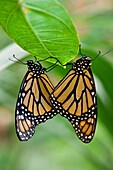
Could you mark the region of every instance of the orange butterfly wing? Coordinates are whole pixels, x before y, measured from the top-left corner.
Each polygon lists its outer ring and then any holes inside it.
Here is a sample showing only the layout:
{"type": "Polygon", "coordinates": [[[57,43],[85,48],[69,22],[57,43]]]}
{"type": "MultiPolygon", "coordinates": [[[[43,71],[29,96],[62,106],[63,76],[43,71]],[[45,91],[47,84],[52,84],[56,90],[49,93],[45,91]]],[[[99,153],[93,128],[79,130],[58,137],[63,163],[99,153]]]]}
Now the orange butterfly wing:
{"type": "Polygon", "coordinates": [[[52,113],[52,105],[50,101],[50,95],[53,91],[53,86],[46,74],[45,74],[42,72],[37,71],[37,67],[35,70],[35,71],[28,70],[28,71],[25,76],[20,89],[16,106],[15,114],[16,130],[18,138],[22,141],[26,141],[33,136],[33,135],[35,131],[35,126],[53,117],[55,113],[52,113]]]}
{"type": "Polygon", "coordinates": [[[83,64],[80,65],[84,65],[83,60],[79,59],[80,61],[76,63],[76,67],[70,71],[69,72],[65,78],[57,85],[54,91],[51,96],[51,101],[53,105],[57,112],[58,113],[67,118],[71,123],[72,124],[79,139],[86,143],[90,142],[93,138],[96,126],[97,118],[97,101],[96,94],[95,85],[92,73],[90,67],[79,67],[78,63],[80,64],[82,62],[83,64]]]}

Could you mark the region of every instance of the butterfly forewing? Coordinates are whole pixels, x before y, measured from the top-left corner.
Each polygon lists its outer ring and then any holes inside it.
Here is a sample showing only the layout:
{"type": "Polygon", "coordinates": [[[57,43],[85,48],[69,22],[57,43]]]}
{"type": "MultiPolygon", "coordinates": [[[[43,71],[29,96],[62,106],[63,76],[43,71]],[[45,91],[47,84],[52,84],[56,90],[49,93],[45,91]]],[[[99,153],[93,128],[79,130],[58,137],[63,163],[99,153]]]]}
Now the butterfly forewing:
{"type": "Polygon", "coordinates": [[[84,142],[87,143],[91,141],[94,135],[95,130],[96,126],[97,116],[97,102],[95,86],[94,79],[91,71],[90,66],[91,59],[86,57],[83,59],[80,58],[75,64],[74,62],[73,68],[60,83],[56,86],[54,91],[51,96],[51,100],[56,111],[69,120],[73,126],[78,137],[80,139],[84,142]]]}
{"type": "Polygon", "coordinates": [[[27,72],[21,85],[21,86],[17,101],[15,113],[16,115],[15,119],[16,123],[16,130],[18,138],[22,141],[25,141],[32,137],[35,131],[35,126],[53,117],[55,113],[51,113],[52,107],[52,105],[50,101],[50,95],[53,91],[53,86],[49,79],[42,69],[43,68],[39,69],[37,65],[38,64],[34,64],[33,61],[32,62],[28,68],[28,72],[27,72]]]}

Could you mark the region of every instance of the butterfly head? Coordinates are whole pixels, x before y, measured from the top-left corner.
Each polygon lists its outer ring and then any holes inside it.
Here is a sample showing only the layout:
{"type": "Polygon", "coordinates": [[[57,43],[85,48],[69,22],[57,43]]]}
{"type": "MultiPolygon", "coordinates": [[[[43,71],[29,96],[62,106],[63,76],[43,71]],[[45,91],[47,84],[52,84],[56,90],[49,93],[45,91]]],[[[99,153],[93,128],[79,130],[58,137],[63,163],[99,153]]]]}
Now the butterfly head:
{"type": "Polygon", "coordinates": [[[78,71],[78,72],[84,70],[84,69],[88,69],[90,67],[92,59],[88,56],[82,56],[82,57],[77,60],[77,61],[73,63],[73,69],[77,69],[75,70],[78,71]]]}
{"type": "Polygon", "coordinates": [[[36,63],[32,60],[28,60],[28,62],[27,60],[28,70],[33,72],[36,73],[34,72],[39,73],[43,73],[45,69],[43,68],[41,64],[37,61],[36,63]]]}

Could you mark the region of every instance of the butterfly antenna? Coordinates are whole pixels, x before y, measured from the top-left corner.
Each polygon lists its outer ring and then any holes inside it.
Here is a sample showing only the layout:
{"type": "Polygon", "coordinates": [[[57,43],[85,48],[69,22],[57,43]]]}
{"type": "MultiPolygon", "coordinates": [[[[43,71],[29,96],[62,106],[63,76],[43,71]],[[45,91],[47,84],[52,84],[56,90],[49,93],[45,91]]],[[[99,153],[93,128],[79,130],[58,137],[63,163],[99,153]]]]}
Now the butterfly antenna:
{"type": "Polygon", "coordinates": [[[99,57],[101,53],[101,51],[99,51],[99,52],[92,60],[92,61],[99,57]]]}
{"type": "Polygon", "coordinates": [[[94,60],[99,57],[99,56],[102,57],[112,51],[110,50],[109,50],[100,56],[101,53],[101,52],[100,50],[98,54],[96,55],[98,56],[96,56],[91,60],[94,60]]]}
{"type": "MultiPolygon", "coordinates": [[[[18,62],[17,63],[26,65],[26,63],[22,62],[22,61],[15,57],[15,55],[13,55],[13,59],[14,57],[18,62]]],[[[16,61],[10,58],[8,59],[11,61],[16,62],[16,61]]]]}
{"type": "Polygon", "coordinates": [[[109,50],[103,54],[102,53],[101,57],[111,52],[111,49],[109,50]]]}
{"type": "Polygon", "coordinates": [[[12,56],[18,61],[23,64],[27,64],[25,63],[20,60],[14,55],[12,56]]]}

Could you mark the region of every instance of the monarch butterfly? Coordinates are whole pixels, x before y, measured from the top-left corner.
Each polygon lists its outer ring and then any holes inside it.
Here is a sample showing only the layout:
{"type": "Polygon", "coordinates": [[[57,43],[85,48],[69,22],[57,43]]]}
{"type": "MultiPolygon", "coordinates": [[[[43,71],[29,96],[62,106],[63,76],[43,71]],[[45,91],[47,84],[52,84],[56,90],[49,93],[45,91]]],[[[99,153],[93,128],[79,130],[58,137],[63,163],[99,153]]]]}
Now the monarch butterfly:
{"type": "Polygon", "coordinates": [[[48,77],[44,72],[47,70],[41,66],[43,65],[41,65],[38,60],[37,62],[33,62],[32,60],[28,60],[27,63],[24,63],[28,66],[28,70],[22,82],[19,93],[16,105],[15,116],[15,122],[17,135],[20,141],[27,141],[28,139],[32,137],[35,131],[35,126],[53,117],[55,114],[56,113],[52,112],[52,105],[50,99],[50,95],[53,91],[53,87],[54,88],[48,77]]]}
{"type": "Polygon", "coordinates": [[[68,63],[72,65],[72,68],[68,73],[65,78],[62,79],[54,89],[54,90],[51,95],[51,101],[55,110],[70,121],[78,137],[81,141],[85,143],[89,143],[92,139],[94,135],[96,126],[97,118],[97,101],[95,85],[93,76],[90,67],[92,59],[87,56],[83,56],[75,62],[73,63],[68,63]]]}

